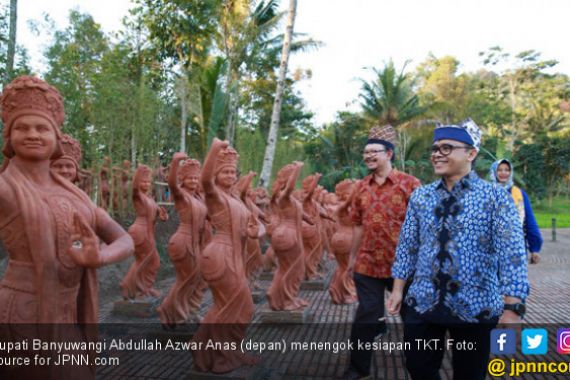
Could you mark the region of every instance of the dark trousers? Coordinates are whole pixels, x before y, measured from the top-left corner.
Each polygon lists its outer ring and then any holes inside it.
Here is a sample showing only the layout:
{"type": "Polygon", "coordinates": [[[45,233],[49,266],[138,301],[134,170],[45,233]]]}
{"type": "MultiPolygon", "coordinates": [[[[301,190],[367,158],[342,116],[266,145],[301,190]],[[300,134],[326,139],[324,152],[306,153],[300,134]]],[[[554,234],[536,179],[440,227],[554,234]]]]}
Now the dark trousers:
{"type": "Polygon", "coordinates": [[[386,288],[391,291],[393,283],[393,279],[380,279],[371,277],[354,272],[354,279],[359,303],[351,330],[351,340],[354,344],[355,350],[351,351],[350,360],[350,369],[359,373],[363,376],[369,375],[372,355],[372,350],[357,350],[358,340],[362,342],[373,342],[376,336],[386,331],[386,324],[384,320],[379,318],[384,318],[384,293],[386,288]]]}
{"type": "Polygon", "coordinates": [[[406,366],[413,380],[441,380],[439,373],[444,353],[447,348],[445,333],[449,330],[449,338],[457,342],[471,342],[475,345],[473,350],[457,350],[455,345],[452,349],[453,380],[482,380],[486,377],[490,348],[490,332],[496,326],[497,320],[487,323],[464,323],[442,324],[424,320],[411,306],[407,312],[404,329],[404,340],[410,343],[412,349],[405,351],[406,361],[406,366]],[[431,339],[439,339],[439,349],[431,349],[423,347],[423,343],[431,339]],[[418,348],[416,338],[422,342],[422,347],[418,348]]]}

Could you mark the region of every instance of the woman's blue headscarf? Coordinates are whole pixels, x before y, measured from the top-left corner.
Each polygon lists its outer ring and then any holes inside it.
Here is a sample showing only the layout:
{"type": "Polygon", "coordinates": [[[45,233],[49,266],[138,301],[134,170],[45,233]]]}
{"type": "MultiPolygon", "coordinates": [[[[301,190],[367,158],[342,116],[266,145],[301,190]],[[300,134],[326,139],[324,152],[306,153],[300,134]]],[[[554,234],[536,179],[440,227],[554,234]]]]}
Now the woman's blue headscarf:
{"type": "Polygon", "coordinates": [[[513,179],[514,173],[513,166],[509,160],[505,159],[501,159],[496,161],[491,165],[491,167],[489,171],[489,177],[491,181],[492,182],[500,185],[501,186],[507,188],[505,189],[510,189],[513,185],[513,179]],[[497,171],[500,164],[501,164],[504,163],[508,164],[511,170],[510,172],[510,176],[507,182],[506,183],[502,183],[498,181],[497,175],[497,171]]]}

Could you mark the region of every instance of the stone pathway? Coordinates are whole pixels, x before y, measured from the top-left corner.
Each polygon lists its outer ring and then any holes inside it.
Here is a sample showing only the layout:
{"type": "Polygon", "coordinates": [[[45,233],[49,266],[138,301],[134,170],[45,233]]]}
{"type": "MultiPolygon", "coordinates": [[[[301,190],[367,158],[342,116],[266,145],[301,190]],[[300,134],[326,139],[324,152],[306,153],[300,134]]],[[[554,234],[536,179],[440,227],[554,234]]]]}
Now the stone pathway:
{"type": "MultiPolygon", "coordinates": [[[[544,230],[545,243],[540,264],[529,266],[529,274],[532,290],[527,302],[528,307],[526,322],[541,327],[554,323],[570,325],[570,279],[568,275],[570,267],[570,229],[558,231],[557,242],[550,242],[550,230],[544,230]]],[[[259,323],[259,311],[264,303],[257,304],[253,322],[248,331],[248,339],[258,342],[277,342],[284,341],[289,345],[293,342],[346,342],[350,333],[350,324],[357,305],[333,305],[327,291],[314,291],[302,290],[300,295],[310,301],[310,323],[303,326],[275,325],[270,326],[259,323]]],[[[293,352],[264,351],[260,356],[261,360],[256,373],[251,376],[256,379],[319,380],[341,378],[349,360],[346,349],[336,353],[331,350],[300,350],[293,352]]],[[[211,378],[192,375],[192,357],[189,351],[158,350],[112,352],[108,355],[120,357],[120,366],[99,367],[97,374],[99,379],[188,379],[211,378]]],[[[124,337],[154,339],[161,336],[177,338],[182,341],[189,339],[184,333],[169,335],[163,332],[157,318],[137,320],[112,315],[112,303],[101,305],[102,336],[119,334],[124,337]]],[[[379,351],[375,352],[372,371],[374,379],[409,379],[404,367],[403,351],[379,351]]],[[[400,320],[388,317],[391,327],[388,333],[382,340],[388,342],[403,342],[400,320]]],[[[452,379],[450,355],[446,353],[441,374],[443,379],[452,379]]],[[[211,294],[207,292],[200,312],[203,316],[212,302],[211,294]]],[[[165,292],[174,279],[165,279],[156,285],[165,292]]],[[[549,352],[555,351],[556,335],[550,333],[549,352]]],[[[219,379],[244,377],[244,371],[223,377],[212,377],[219,379]]],[[[524,379],[551,379],[557,377],[537,375],[533,377],[526,375],[524,379]]],[[[569,361],[556,353],[548,359],[554,361],[569,361]]],[[[329,262],[327,267],[329,279],[335,263],[329,262]]],[[[260,283],[266,290],[270,282],[264,281],[260,283]]]]}

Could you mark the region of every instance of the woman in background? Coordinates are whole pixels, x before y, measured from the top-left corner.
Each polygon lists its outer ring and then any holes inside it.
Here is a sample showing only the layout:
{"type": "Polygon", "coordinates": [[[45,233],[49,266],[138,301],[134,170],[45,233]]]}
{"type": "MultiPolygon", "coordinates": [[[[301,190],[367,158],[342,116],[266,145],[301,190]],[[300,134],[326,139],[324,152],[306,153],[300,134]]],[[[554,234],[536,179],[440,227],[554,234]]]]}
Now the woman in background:
{"type": "Polygon", "coordinates": [[[514,171],[511,162],[506,159],[501,159],[494,162],[491,167],[489,175],[492,181],[505,188],[512,196],[522,222],[527,249],[530,253],[530,264],[537,264],[540,260],[539,253],[541,249],[543,241],[539,228],[534,215],[528,195],[521,189],[513,184],[513,179],[514,171]]]}

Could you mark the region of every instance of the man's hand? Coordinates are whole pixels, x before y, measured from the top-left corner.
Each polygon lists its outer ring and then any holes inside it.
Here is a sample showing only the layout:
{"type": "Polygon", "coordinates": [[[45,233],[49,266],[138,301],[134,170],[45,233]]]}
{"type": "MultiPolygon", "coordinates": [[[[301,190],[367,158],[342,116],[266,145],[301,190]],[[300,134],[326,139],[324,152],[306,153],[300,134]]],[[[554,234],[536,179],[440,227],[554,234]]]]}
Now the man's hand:
{"type": "Polygon", "coordinates": [[[387,310],[390,315],[394,315],[398,314],[401,308],[402,301],[403,295],[401,291],[393,290],[390,294],[390,295],[387,301],[387,310]]]}
{"type": "Polygon", "coordinates": [[[509,310],[504,310],[502,314],[498,323],[501,324],[505,324],[522,323],[522,319],[521,318],[518,314],[513,311],[509,310]]]}

